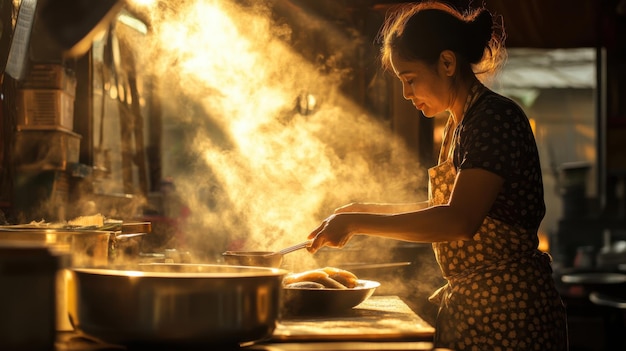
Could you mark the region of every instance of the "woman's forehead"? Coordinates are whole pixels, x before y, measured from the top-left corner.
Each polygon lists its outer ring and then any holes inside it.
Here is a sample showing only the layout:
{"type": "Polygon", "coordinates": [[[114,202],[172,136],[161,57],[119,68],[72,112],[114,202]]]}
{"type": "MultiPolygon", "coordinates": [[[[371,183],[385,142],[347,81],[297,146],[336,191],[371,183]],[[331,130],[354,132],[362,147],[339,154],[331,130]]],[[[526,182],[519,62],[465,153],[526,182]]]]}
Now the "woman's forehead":
{"type": "Polygon", "coordinates": [[[405,74],[418,73],[423,70],[426,69],[426,65],[422,62],[418,60],[407,60],[396,54],[391,54],[391,65],[395,74],[398,76],[404,75],[405,74]]]}

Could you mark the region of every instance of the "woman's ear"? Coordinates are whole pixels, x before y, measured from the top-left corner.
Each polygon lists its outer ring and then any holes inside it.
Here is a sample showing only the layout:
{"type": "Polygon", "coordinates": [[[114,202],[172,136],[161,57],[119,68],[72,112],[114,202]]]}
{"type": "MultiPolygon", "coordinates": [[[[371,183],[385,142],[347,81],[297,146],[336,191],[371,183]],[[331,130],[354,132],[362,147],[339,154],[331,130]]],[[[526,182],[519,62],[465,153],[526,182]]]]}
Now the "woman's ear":
{"type": "Polygon", "coordinates": [[[445,50],[440,53],[439,60],[439,64],[445,73],[445,75],[449,77],[453,76],[456,71],[456,66],[457,62],[455,53],[450,50],[445,50]]]}

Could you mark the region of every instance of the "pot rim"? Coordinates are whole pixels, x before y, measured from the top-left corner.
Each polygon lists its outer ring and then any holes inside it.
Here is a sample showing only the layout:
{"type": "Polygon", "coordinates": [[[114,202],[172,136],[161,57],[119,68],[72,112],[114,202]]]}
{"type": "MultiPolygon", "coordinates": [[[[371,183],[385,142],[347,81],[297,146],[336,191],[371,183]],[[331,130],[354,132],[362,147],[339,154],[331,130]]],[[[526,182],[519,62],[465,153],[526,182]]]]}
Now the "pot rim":
{"type": "Polygon", "coordinates": [[[114,232],[101,230],[96,230],[88,229],[90,230],[80,229],[61,229],[45,228],[37,229],[33,228],[25,229],[20,229],[0,228],[0,233],[13,233],[36,234],[47,234],[45,235],[54,234],[60,234],[83,235],[110,235],[114,232]]]}
{"type": "Polygon", "coordinates": [[[229,278],[262,277],[270,277],[274,276],[278,277],[286,275],[288,271],[284,269],[269,267],[245,266],[222,265],[208,264],[198,264],[190,263],[188,264],[147,264],[139,266],[189,266],[191,267],[200,266],[222,268],[228,269],[228,271],[222,272],[185,272],[171,271],[167,272],[159,271],[144,271],[140,269],[128,269],[94,268],[72,268],[71,270],[81,274],[97,276],[134,277],[157,278],[187,279],[192,278],[229,278]]]}

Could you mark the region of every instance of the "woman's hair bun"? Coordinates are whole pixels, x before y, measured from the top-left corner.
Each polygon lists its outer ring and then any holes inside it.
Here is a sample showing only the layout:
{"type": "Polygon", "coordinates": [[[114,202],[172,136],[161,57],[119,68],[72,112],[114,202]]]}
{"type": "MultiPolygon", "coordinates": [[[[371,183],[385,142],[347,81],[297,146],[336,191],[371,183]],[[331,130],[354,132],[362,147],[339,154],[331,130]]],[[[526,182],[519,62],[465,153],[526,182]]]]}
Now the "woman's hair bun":
{"type": "Polygon", "coordinates": [[[491,12],[484,7],[478,8],[462,13],[450,5],[443,2],[433,1],[425,1],[400,7],[397,11],[392,13],[387,17],[379,35],[382,43],[381,52],[381,59],[383,66],[387,69],[391,69],[391,55],[395,54],[406,60],[421,60],[428,64],[436,64],[443,50],[451,50],[457,54],[464,70],[485,77],[487,73],[491,74],[497,72],[506,59],[506,50],[504,46],[505,33],[501,15],[493,16],[491,12]]]}
{"type": "Polygon", "coordinates": [[[468,52],[466,52],[467,58],[470,63],[479,63],[482,57],[483,57],[484,51],[488,46],[493,34],[493,18],[491,13],[487,9],[482,9],[473,19],[472,21],[468,22],[469,27],[467,39],[468,41],[468,52]]]}

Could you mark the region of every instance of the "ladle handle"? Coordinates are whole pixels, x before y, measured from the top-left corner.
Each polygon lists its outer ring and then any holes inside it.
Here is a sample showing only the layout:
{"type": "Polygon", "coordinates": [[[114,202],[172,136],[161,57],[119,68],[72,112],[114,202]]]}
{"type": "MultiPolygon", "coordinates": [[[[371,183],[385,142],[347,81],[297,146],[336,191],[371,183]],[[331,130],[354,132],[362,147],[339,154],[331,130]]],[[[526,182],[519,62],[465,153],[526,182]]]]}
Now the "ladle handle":
{"type": "Polygon", "coordinates": [[[278,254],[282,255],[301,249],[311,246],[313,240],[308,240],[298,244],[285,248],[277,252],[278,254]]]}

